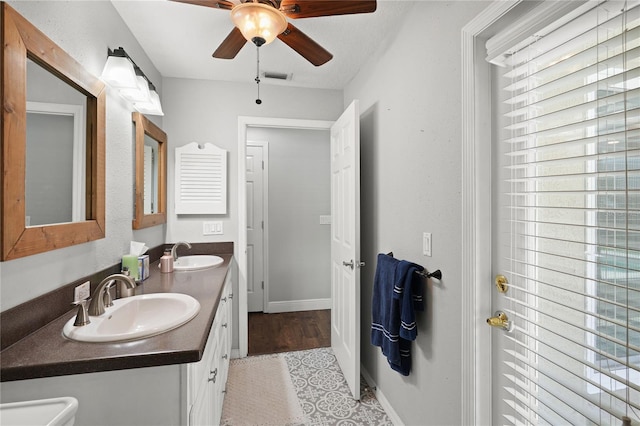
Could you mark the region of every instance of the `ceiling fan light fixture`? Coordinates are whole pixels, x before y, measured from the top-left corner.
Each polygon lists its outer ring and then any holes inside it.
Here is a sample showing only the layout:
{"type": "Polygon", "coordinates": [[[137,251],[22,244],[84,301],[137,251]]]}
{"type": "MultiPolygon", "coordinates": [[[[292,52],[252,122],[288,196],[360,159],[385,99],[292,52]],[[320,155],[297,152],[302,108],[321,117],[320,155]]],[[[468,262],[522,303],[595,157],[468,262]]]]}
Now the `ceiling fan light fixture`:
{"type": "Polygon", "coordinates": [[[234,7],[231,12],[231,18],[234,24],[240,31],[246,40],[250,41],[259,46],[270,43],[287,28],[288,23],[284,14],[273,7],[260,3],[247,2],[239,4],[234,7]]]}

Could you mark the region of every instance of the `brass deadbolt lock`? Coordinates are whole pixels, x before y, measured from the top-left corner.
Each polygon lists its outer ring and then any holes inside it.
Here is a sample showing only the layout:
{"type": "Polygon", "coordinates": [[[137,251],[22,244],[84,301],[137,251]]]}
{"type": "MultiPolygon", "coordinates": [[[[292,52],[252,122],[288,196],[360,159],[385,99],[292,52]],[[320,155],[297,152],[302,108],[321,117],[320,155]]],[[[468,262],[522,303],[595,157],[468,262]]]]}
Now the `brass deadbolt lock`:
{"type": "Polygon", "coordinates": [[[507,278],[503,275],[496,275],[495,280],[495,285],[499,293],[506,293],[508,289],[508,282],[507,278]]]}

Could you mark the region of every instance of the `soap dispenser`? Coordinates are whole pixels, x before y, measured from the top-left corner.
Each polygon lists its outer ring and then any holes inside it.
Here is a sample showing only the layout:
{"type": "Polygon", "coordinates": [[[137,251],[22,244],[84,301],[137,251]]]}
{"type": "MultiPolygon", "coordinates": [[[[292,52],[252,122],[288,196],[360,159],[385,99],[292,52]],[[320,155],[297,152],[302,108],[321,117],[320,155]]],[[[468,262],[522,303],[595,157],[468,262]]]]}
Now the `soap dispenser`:
{"type": "Polygon", "coordinates": [[[168,249],[164,251],[164,255],[161,257],[160,262],[160,269],[161,273],[169,273],[173,272],[174,268],[173,261],[174,261],[173,256],[171,253],[171,250],[168,249]]]}

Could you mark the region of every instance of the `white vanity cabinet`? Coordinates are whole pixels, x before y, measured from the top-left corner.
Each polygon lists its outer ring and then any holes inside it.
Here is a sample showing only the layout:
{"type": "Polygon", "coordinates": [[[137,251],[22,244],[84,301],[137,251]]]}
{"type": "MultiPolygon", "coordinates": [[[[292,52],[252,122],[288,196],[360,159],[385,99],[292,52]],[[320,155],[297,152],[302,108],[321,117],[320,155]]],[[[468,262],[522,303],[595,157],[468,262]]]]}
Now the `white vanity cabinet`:
{"type": "Polygon", "coordinates": [[[187,365],[188,385],[189,426],[212,425],[219,424],[222,413],[231,348],[232,288],[229,276],[226,281],[203,356],[200,362],[187,365]]]}
{"type": "Polygon", "coordinates": [[[5,382],[1,384],[1,402],[11,402],[67,396],[74,396],[79,402],[75,425],[80,426],[114,426],[118,425],[191,426],[219,425],[221,419],[231,348],[232,293],[231,272],[226,277],[224,286],[202,359],[194,363],[80,374],[5,382]]]}

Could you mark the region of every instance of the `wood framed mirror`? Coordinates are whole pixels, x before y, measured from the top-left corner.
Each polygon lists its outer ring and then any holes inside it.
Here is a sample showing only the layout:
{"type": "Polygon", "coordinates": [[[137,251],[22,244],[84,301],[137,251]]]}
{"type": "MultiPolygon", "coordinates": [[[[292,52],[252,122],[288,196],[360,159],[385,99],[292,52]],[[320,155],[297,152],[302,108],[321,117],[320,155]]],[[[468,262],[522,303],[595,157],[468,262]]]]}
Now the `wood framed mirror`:
{"type": "Polygon", "coordinates": [[[166,185],[167,135],[160,128],[140,113],[134,112],[132,116],[135,132],[135,192],[133,229],[140,229],[166,223],[166,185]]]}
{"type": "MultiPolygon", "coordinates": [[[[2,1],[0,10],[2,22],[2,49],[0,57],[2,103],[1,178],[2,193],[1,218],[1,260],[5,261],[100,239],[105,237],[105,85],[39,30],[7,4],[2,1]],[[27,79],[32,67],[52,78],[43,86],[54,91],[54,86],[62,86],[80,98],[83,111],[80,115],[82,122],[80,137],[83,155],[73,160],[83,162],[79,185],[67,182],[81,199],[80,214],[76,213],[68,219],[53,219],[54,223],[31,224],[28,209],[27,169],[34,170],[41,167],[45,174],[63,166],[50,156],[45,164],[33,165],[27,153],[31,148],[27,149],[27,102],[34,101],[28,97],[39,84],[27,79]]],[[[45,143],[53,143],[45,131],[45,143]]],[[[48,206],[37,208],[45,211],[48,206]]],[[[38,89],[34,92],[50,92],[38,89]]]]}

